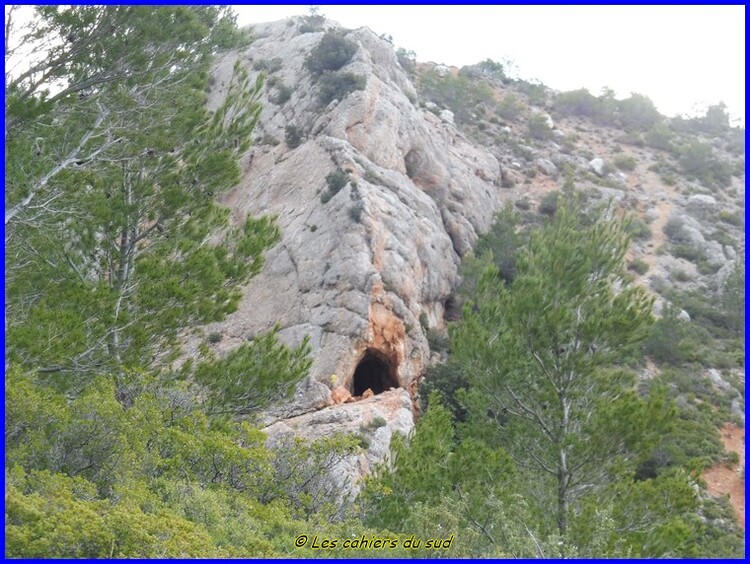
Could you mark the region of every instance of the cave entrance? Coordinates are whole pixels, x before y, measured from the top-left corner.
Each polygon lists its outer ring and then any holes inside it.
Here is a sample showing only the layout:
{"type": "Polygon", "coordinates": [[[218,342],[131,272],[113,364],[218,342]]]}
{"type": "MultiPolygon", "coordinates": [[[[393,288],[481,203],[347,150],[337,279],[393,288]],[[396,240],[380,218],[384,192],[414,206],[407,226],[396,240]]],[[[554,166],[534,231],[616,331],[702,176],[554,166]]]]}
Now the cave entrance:
{"type": "Polygon", "coordinates": [[[396,368],[395,363],[389,361],[387,357],[378,351],[369,348],[358,363],[353,375],[352,392],[353,396],[361,396],[367,389],[371,389],[376,395],[386,391],[392,388],[398,388],[399,384],[396,374],[396,368]]]}

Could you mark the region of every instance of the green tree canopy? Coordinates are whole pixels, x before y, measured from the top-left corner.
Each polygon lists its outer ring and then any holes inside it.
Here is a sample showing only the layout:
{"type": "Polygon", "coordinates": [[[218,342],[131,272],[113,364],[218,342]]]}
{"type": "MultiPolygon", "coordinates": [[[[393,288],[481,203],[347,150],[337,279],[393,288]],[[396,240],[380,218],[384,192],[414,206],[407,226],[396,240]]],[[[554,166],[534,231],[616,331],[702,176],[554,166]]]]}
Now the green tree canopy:
{"type": "Polygon", "coordinates": [[[580,208],[567,202],[541,231],[535,232],[517,260],[516,276],[507,287],[495,266],[488,267],[480,282],[476,299],[465,306],[463,321],[451,330],[453,352],[465,369],[475,413],[489,416],[495,423],[494,430],[522,468],[537,475],[546,486],[541,493],[542,504],[555,508],[558,532],[564,537],[573,500],[607,482],[607,475],[636,438],[620,424],[645,408],[632,393],[633,375],[613,367],[642,336],[651,319],[651,300],[642,288],[626,284],[624,274],[624,258],[628,243],[625,220],[582,222],[580,208]]]}

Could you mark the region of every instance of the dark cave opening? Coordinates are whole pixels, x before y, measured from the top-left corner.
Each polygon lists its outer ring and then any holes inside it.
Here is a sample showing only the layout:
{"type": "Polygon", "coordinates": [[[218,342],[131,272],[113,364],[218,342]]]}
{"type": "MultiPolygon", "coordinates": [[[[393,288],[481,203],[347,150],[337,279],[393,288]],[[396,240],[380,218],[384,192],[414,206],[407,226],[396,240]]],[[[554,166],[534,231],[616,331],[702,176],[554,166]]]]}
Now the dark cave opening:
{"type": "Polygon", "coordinates": [[[398,388],[399,384],[396,375],[396,368],[388,359],[385,355],[373,350],[367,350],[355,369],[353,377],[352,392],[353,396],[361,396],[367,389],[371,389],[374,394],[379,394],[393,388],[398,388]]]}

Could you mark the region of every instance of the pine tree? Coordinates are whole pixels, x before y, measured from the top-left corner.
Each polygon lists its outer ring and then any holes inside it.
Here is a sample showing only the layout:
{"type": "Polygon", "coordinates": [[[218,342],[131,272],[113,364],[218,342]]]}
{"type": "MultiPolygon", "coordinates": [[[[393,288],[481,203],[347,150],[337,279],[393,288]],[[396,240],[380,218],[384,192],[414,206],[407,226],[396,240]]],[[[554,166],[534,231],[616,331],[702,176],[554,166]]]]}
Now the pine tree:
{"type": "Polygon", "coordinates": [[[633,375],[615,366],[624,358],[630,346],[639,340],[650,319],[651,302],[642,288],[626,284],[624,276],[624,258],[628,243],[623,220],[583,222],[580,210],[574,204],[564,204],[542,230],[533,233],[526,249],[520,254],[513,283],[506,287],[495,265],[488,268],[481,279],[476,300],[465,307],[463,321],[452,330],[452,349],[470,383],[469,404],[480,422],[489,417],[496,424],[490,429],[530,477],[543,507],[555,508],[556,528],[564,539],[573,501],[603,484],[630,444],[637,440],[635,429],[622,429],[621,420],[644,408],[632,391],[633,375]]]}
{"type": "Polygon", "coordinates": [[[248,218],[238,226],[230,225],[228,210],[217,206],[216,197],[239,180],[238,156],[248,148],[251,132],[259,116],[262,76],[252,84],[247,74],[237,65],[223,103],[211,113],[204,105],[212,52],[238,39],[227,13],[213,7],[114,7],[38,8],[34,22],[22,42],[50,45],[47,58],[6,83],[8,95],[6,222],[7,318],[9,358],[48,374],[62,375],[61,384],[79,389],[91,374],[106,372],[119,373],[123,366],[147,367],[171,359],[177,352],[178,335],[186,326],[218,320],[235,308],[239,298],[238,285],[260,269],[263,250],[278,239],[278,229],[270,218],[248,218]],[[62,90],[53,95],[54,81],[62,84],[62,90]]]}

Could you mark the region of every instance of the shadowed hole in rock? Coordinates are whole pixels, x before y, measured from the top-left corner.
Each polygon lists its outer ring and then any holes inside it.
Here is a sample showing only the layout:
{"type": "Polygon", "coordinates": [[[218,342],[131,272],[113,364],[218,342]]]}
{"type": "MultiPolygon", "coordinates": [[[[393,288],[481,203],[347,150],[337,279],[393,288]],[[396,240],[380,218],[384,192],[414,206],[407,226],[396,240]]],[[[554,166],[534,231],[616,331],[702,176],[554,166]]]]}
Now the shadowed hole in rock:
{"type": "Polygon", "coordinates": [[[358,364],[353,375],[352,394],[355,396],[361,396],[367,389],[371,389],[374,394],[379,394],[393,388],[398,388],[399,384],[396,375],[396,368],[395,363],[389,361],[388,357],[377,351],[368,349],[358,364]]]}

